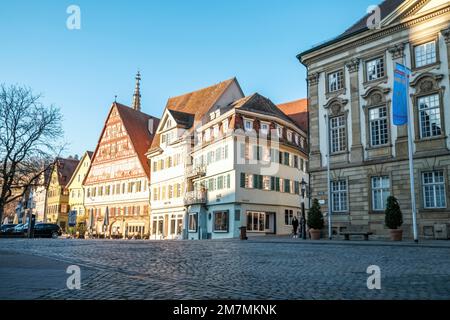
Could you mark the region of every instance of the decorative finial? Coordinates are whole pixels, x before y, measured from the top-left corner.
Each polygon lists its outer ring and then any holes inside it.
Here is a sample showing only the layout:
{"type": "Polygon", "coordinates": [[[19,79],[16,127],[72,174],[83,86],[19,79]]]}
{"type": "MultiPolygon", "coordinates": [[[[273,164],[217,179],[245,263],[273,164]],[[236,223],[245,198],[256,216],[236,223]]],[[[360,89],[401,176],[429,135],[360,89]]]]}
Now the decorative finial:
{"type": "Polygon", "coordinates": [[[138,71],[135,80],[136,78],[136,84],[135,91],[133,97],[133,109],[139,111],[141,110],[141,100],[140,87],[141,75],[139,71],[138,71]]]}
{"type": "Polygon", "coordinates": [[[114,102],[117,103],[117,95],[115,95],[115,99],[114,102]]]}

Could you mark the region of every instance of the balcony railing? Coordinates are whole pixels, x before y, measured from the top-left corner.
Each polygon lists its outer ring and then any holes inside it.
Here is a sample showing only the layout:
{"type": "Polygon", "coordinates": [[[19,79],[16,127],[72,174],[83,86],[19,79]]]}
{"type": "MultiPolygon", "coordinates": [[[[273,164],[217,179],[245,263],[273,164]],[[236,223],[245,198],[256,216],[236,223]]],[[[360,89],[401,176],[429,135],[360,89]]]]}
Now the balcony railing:
{"type": "Polygon", "coordinates": [[[205,191],[192,191],[186,193],[184,200],[185,205],[205,204],[206,204],[207,200],[207,192],[205,191]]]}
{"type": "Polygon", "coordinates": [[[206,166],[190,166],[186,168],[186,174],[187,178],[193,178],[202,177],[206,175],[206,166]]]}

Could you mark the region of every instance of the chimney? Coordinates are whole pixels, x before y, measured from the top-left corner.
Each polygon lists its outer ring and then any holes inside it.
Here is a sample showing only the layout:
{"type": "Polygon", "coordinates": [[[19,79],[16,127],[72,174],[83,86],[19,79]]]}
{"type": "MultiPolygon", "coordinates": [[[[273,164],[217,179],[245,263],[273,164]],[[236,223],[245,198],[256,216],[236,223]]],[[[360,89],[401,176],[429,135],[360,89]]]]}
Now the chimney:
{"type": "Polygon", "coordinates": [[[154,119],[152,118],[151,117],[148,121],[148,129],[150,133],[150,134],[154,134],[154,119]]]}

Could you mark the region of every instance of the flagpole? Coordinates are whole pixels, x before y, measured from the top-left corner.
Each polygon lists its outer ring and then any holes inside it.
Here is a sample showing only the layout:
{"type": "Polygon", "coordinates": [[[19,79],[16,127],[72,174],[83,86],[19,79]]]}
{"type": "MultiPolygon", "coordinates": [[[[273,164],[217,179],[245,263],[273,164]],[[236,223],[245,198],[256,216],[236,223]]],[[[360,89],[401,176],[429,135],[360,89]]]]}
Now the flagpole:
{"type": "Polygon", "coordinates": [[[327,175],[328,197],[328,224],[329,240],[332,240],[332,210],[331,189],[331,184],[330,163],[331,159],[330,154],[330,138],[329,123],[329,119],[327,114],[324,115],[324,116],[326,123],[326,132],[327,140],[326,138],[327,146],[327,175]]]}
{"type": "Polygon", "coordinates": [[[411,200],[412,220],[413,226],[413,230],[414,240],[417,244],[418,242],[417,217],[416,212],[416,205],[415,182],[414,172],[413,149],[413,135],[412,126],[413,112],[410,106],[409,83],[411,72],[406,66],[406,55],[403,55],[403,65],[407,70],[406,93],[406,104],[408,112],[408,121],[407,125],[408,131],[408,145],[409,167],[410,182],[411,200]]]}
{"type": "Polygon", "coordinates": [[[412,118],[413,120],[412,111],[410,107],[409,85],[409,81],[410,73],[408,73],[407,78],[408,78],[407,85],[407,99],[408,121],[408,143],[409,165],[410,182],[411,198],[412,217],[414,240],[417,244],[418,240],[417,220],[416,211],[416,204],[415,181],[414,172],[413,149],[413,143],[412,118]]]}

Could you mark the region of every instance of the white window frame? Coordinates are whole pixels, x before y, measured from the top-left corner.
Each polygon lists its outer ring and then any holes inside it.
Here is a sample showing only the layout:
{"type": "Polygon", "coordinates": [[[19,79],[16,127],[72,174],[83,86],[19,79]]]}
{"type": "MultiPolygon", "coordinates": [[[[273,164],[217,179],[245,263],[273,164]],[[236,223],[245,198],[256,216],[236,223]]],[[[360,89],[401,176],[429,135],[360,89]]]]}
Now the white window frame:
{"type": "Polygon", "coordinates": [[[384,57],[377,57],[366,62],[366,77],[367,81],[373,81],[384,77],[385,75],[385,68],[384,57]]]}
{"type": "Polygon", "coordinates": [[[447,208],[446,189],[445,181],[446,183],[445,174],[445,170],[436,170],[432,171],[422,172],[422,182],[423,204],[425,209],[442,209],[447,208]],[[443,206],[437,206],[437,197],[438,187],[442,188],[443,196],[443,206]],[[433,200],[434,205],[427,205],[427,188],[432,188],[428,191],[431,191],[433,196],[432,200],[433,200]],[[428,174],[432,174],[432,182],[426,182],[424,177],[428,174]],[[442,175],[442,181],[437,181],[436,177],[438,173],[442,175]]]}
{"type": "Polygon", "coordinates": [[[388,110],[387,106],[381,106],[377,107],[373,107],[368,110],[369,122],[369,126],[370,144],[372,147],[376,147],[385,145],[389,143],[389,131],[388,114],[388,110]],[[376,135],[374,135],[374,130],[378,131],[376,135]],[[384,108],[384,114],[380,110],[384,108]],[[374,113],[375,110],[378,110],[377,114],[374,113]],[[372,117],[376,115],[378,117],[372,117]]]}
{"type": "Polygon", "coordinates": [[[339,180],[335,181],[331,181],[332,200],[332,211],[336,213],[343,213],[348,212],[349,208],[348,203],[348,184],[347,180],[339,180]],[[335,200],[335,195],[337,195],[338,201],[336,204],[335,200]]]}
{"type": "Polygon", "coordinates": [[[330,121],[329,126],[330,130],[328,134],[330,135],[330,147],[331,153],[338,153],[343,152],[347,150],[347,122],[346,115],[341,115],[339,116],[333,117],[328,120],[330,121]],[[336,124],[333,124],[334,120],[337,120],[336,124]],[[336,133],[336,137],[335,139],[333,133],[336,133]],[[341,124],[340,119],[344,120],[341,124]]]}
{"type": "Polygon", "coordinates": [[[268,135],[270,128],[270,123],[268,122],[262,122],[261,120],[261,124],[260,133],[265,136],[266,135],[268,135]],[[267,126],[267,129],[263,129],[263,126],[267,126]]]}
{"type": "Polygon", "coordinates": [[[437,54],[436,41],[434,40],[429,42],[414,46],[414,51],[415,67],[418,68],[426,66],[431,65],[437,62],[437,54]]]}
{"type": "Polygon", "coordinates": [[[438,93],[434,94],[423,96],[417,98],[417,103],[418,113],[419,125],[420,139],[437,137],[441,136],[443,131],[442,124],[442,117],[440,105],[440,97],[438,93]],[[429,118],[427,123],[424,122],[424,118],[430,117],[430,112],[435,112],[431,115],[435,116],[435,120],[434,124],[436,124],[438,118],[439,122],[439,133],[433,131],[432,127],[433,123],[429,118]],[[430,98],[433,98],[433,102],[437,102],[438,104],[430,107],[429,103],[431,102],[430,98]],[[426,123],[428,128],[429,133],[425,132],[426,128],[425,127],[426,123]],[[426,105],[426,108],[422,108],[422,105],[426,105]]]}
{"type": "Polygon", "coordinates": [[[246,132],[250,132],[253,131],[253,120],[249,119],[245,119],[244,117],[244,129],[246,132]],[[247,127],[248,124],[250,124],[250,128],[247,127]]]}
{"type": "Polygon", "coordinates": [[[344,71],[345,70],[342,69],[338,70],[328,74],[327,77],[328,84],[328,88],[327,88],[329,93],[338,91],[344,88],[344,71]]]}
{"type": "Polygon", "coordinates": [[[384,211],[386,208],[386,202],[391,193],[390,189],[391,187],[390,177],[388,176],[372,176],[371,179],[372,204],[372,210],[375,211],[384,211]],[[380,199],[382,199],[381,208],[377,205],[381,204],[374,200],[377,198],[375,194],[380,194],[380,199]],[[387,180],[387,186],[385,183],[387,180]],[[378,182],[378,184],[374,183],[378,182]]]}

